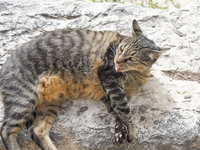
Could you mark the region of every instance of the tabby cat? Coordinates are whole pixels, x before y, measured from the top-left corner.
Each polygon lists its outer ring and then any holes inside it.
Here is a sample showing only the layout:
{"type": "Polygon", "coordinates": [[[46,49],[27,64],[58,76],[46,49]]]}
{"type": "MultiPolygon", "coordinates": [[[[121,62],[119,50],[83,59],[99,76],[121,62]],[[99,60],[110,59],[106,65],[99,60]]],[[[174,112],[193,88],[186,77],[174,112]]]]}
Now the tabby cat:
{"type": "Polygon", "coordinates": [[[148,79],[150,75],[150,69],[159,57],[163,50],[155,45],[153,41],[144,36],[136,20],[133,20],[133,29],[131,37],[123,36],[115,32],[107,31],[95,31],[79,29],[62,29],[44,33],[31,41],[18,48],[6,62],[0,71],[0,95],[4,105],[4,117],[1,132],[2,139],[7,150],[21,150],[17,142],[17,136],[22,127],[26,125],[31,127],[32,138],[39,147],[44,150],[55,150],[57,149],[50,139],[49,134],[50,130],[58,115],[64,102],[79,99],[101,100],[107,106],[109,113],[112,113],[116,119],[115,132],[112,140],[115,146],[119,146],[123,144],[125,140],[131,143],[135,143],[134,127],[131,118],[130,109],[127,103],[132,96],[139,92],[141,88],[148,79]]]}

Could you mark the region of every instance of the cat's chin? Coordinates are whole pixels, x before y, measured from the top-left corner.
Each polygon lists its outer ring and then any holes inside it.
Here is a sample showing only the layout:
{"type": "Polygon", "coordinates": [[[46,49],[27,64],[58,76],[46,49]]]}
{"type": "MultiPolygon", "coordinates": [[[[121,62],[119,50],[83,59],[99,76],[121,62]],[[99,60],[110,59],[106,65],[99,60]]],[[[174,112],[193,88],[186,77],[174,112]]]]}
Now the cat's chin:
{"type": "Polygon", "coordinates": [[[118,72],[125,72],[129,70],[125,70],[121,68],[118,64],[115,64],[115,71],[118,72]]]}
{"type": "Polygon", "coordinates": [[[118,72],[125,72],[125,70],[124,70],[117,64],[115,64],[115,71],[118,72]]]}

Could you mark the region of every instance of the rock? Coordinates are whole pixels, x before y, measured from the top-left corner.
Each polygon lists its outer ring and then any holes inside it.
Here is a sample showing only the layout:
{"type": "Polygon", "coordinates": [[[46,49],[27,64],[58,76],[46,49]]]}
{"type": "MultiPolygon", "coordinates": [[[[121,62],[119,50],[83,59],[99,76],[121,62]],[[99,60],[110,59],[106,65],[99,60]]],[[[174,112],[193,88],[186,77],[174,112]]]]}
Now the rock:
{"type": "MultiPolygon", "coordinates": [[[[165,47],[171,47],[171,49],[165,53],[153,67],[152,72],[153,75],[138,95],[131,100],[130,105],[134,114],[134,122],[138,141],[134,146],[126,143],[118,150],[200,150],[199,125],[200,127],[200,52],[199,54],[200,40],[200,5],[191,5],[176,9],[163,10],[146,8],[129,4],[80,2],[71,0],[63,1],[39,1],[17,0],[0,0],[0,64],[4,63],[7,57],[14,51],[16,47],[28,41],[33,37],[41,33],[42,30],[51,30],[68,27],[75,28],[86,28],[94,30],[110,30],[119,32],[126,35],[131,35],[131,23],[133,19],[137,19],[145,35],[154,40],[156,44],[165,47]]],[[[114,126],[110,123],[113,117],[108,114],[105,106],[100,102],[78,100],[65,105],[62,113],[58,121],[54,126],[51,133],[51,137],[59,150],[116,150],[111,141],[111,130],[114,126]]],[[[18,139],[24,150],[35,149],[39,149],[30,139],[29,134],[25,128],[20,134],[18,139]]],[[[0,103],[0,118],[3,118],[3,107],[0,103]]],[[[4,149],[1,141],[0,143],[0,149],[4,149]]]]}

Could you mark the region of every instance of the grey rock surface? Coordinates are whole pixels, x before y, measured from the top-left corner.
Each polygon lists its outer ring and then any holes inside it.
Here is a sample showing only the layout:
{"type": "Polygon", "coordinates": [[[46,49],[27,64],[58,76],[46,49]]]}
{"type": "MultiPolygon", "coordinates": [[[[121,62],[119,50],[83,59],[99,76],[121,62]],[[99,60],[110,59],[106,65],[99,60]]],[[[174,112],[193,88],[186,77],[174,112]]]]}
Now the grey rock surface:
{"type": "MultiPolygon", "coordinates": [[[[65,1],[39,1],[17,0],[0,0],[0,64],[2,65],[9,56],[17,47],[30,40],[35,36],[41,34],[42,30],[51,30],[68,27],[73,28],[86,28],[94,30],[111,30],[127,35],[131,35],[131,23],[133,19],[137,19],[145,35],[154,40],[156,44],[165,47],[172,47],[169,51],[165,52],[159,60],[153,67],[152,74],[153,75],[138,95],[132,99],[130,103],[132,110],[138,142],[134,145],[126,143],[118,150],[200,150],[200,51],[200,5],[186,5],[180,9],[172,9],[166,10],[145,8],[128,4],[80,2],[71,0],[65,1]]],[[[104,105],[100,102],[78,100],[64,105],[63,111],[58,121],[54,126],[51,133],[52,138],[59,150],[116,150],[111,141],[112,116],[108,114],[104,105]]],[[[24,129],[19,136],[19,141],[23,150],[39,149],[30,139],[28,132],[24,129]]],[[[3,114],[3,106],[0,102],[0,120],[2,120],[3,114]]],[[[5,149],[0,140],[0,149],[5,149]]]]}

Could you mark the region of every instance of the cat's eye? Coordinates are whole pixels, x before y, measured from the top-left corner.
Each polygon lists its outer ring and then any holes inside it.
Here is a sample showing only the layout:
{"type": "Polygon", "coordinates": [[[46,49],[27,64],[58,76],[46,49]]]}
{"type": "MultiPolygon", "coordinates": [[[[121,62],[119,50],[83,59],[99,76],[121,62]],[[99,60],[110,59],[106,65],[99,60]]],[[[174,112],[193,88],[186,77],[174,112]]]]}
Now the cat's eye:
{"type": "Polygon", "coordinates": [[[135,61],[138,60],[132,57],[130,59],[131,61],[135,61]]]}

